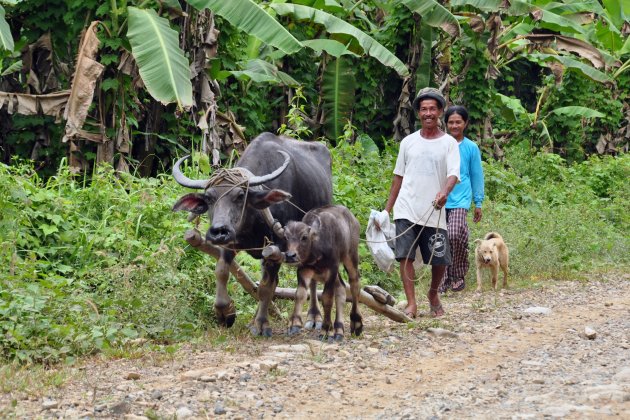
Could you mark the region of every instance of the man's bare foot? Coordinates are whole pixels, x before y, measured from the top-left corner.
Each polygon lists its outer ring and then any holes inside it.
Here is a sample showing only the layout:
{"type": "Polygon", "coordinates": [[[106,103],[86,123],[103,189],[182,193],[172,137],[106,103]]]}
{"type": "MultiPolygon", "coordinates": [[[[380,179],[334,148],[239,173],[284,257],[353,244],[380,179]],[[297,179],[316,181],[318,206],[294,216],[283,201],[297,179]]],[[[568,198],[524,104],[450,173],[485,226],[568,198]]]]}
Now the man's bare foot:
{"type": "Polygon", "coordinates": [[[439,317],[444,316],[445,312],[440,301],[439,294],[437,291],[430,290],[427,296],[429,301],[430,309],[430,316],[436,318],[434,317],[439,317]]]}
{"type": "Polygon", "coordinates": [[[408,305],[404,310],[404,314],[409,317],[413,319],[415,319],[417,316],[417,306],[415,305],[408,305]]]}

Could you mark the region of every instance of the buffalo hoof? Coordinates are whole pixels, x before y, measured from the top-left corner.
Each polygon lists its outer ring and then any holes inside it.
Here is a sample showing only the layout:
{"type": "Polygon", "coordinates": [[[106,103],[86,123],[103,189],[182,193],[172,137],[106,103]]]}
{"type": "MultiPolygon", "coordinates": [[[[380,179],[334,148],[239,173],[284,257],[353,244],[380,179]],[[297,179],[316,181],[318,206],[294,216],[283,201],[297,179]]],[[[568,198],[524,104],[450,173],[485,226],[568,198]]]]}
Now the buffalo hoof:
{"type": "Polygon", "coordinates": [[[263,328],[262,330],[257,326],[253,324],[249,326],[249,327],[251,334],[256,337],[261,336],[268,338],[272,337],[272,328],[270,327],[263,328]]]}
{"type": "Polygon", "coordinates": [[[232,327],[235,322],[236,318],[236,314],[234,313],[235,314],[230,314],[225,317],[225,326],[228,328],[232,327]]]}
{"type": "Polygon", "coordinates": [[[322,323],[321,321],[317,322],[310,320],[309,320],[304,324],[304,328],[308,330],[313,330],[320,331],[322,328],[322,323]]]}
{"type": "Polygon", "coordinates": [[[344,338],[343,334],[335,334],[333,338],[333,341],[336,342],[343,342],[344,338]]]}
{"type": "Polygon", "coordinates": [[[217,321],[220,326],[229,328],[232,327],[236,319],[236,315],[234,312],[233,314],[229,314],[226,316],[221,315],[223,314],[217,314],[217,321]]]}
{"type": "Polygon", "coordinates": [[[354,334],[355,336],[359,336],[362,334],[363,328],[362,318],[361,316],[357,314],[357,315],[351,313],[350,316],[351,320],[350,325],[351,330],[351,334],[354,334]]]}
{"type": "Polygon", "coordinates": [[[253,324],[249,326],[250,331],[253,336],[259,336],[260,334],[260,329],[255,325],[253,324]]]}
{"type": "Polygon", "coordinates": [[[293,336],[299,334],[301,331],[302,327],[298,326],[291,326],[288,331],[288,335],[291,336],[293,336]]]}

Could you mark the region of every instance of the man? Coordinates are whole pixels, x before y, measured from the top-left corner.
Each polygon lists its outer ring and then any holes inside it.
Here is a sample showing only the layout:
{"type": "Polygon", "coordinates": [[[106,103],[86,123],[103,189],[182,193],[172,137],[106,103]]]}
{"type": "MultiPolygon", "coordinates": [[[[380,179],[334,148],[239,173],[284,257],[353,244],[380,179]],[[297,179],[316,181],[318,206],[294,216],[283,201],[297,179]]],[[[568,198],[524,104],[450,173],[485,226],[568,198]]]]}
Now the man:
{"type": "Polygon", "coordinates": [[[449,134],[453,136],[459,144],[460,158],[460,183],[456,185],[447,200],[446,209],[448,236],[452,251],[452,263],[447,269],[439,292],[443,293],[450,289],[456,292],[465,289],[465,277],[469,269],[468,252],[469,228],[467,222],[467,214],[473,200],[475,205],[473,220],[476,224],[482,219],[482,203],[484,199],[484,176],[481,161],[481,154],[478,146],[465,136],[464,132],[468,124],[469,117],[466,109],[462,106],[450,106],[445,113],[445,121],[449,134]]]}
{"type": "Polygon", "coordinates": [[[447,266],[451,263],[451,255],[447,232],[446,217],[442,209],[449,194],[459,179],[459,154],[458,145],[455,139],[441,130],[439,124],[446,102],[441,92],[433,88],[423,88],[413,102],[413,107],[419,118],[422,129],[409,135],[402,140],[394,171],[394,175],[387,203],[380,216],[382,220],[388,217],[393,208],[393,216],[396,223],[396,244],[395,255],[400,264],[400,273],[407,301],[404,313],[412,318],[417,316],[417,306],[415,298],[415,271],[413,265],[416,249],[419,245],[423,263],[431,265],[432,276],[428,296],[430,307],[430,314],[435,318],[444,314],[438,291],[447,266]]]}

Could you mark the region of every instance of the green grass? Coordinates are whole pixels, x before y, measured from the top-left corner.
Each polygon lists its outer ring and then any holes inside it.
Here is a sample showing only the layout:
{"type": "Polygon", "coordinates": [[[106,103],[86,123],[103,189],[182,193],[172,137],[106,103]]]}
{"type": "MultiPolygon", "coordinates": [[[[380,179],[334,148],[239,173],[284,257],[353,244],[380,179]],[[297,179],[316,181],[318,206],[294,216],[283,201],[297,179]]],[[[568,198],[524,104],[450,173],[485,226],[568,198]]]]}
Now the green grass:
{"type": "MultiPolygon", "coordinates": [[[[235,280],[229,282],[229,293],[236,302],[238,317],[233,329],[217,329],[214,316],[214,260],[188,246],[182,236],[191,226],[184,214],[171,212],[171,206],[184,191],[167,176],[154,179],[140,179],[101,168],[89,179],[75,176],[62,166],[55,177],[41,180],[29,164],[16,164],[12,167],[0,166],[0,358],[10,363],[53,365],[60,362],[73,363],[78,356],[100,353],[112,358],[134,358],[156,346],[175,346],[183,341],[237,351],[240,340],[251,340],[247,326],[255,315],[256,303],[235,280]],[[139,339],[149,344],[137,345],[139,339]]],[[[530,155],[517,147],[506,154],[506,161],[485,163],[487,196],[482,223],[471,225],[471,241],[492,230],[501,233],[509,245],[511,254],[509,283],[511,288],[537,287],[550,279],[587,280],[583,274],[627,269],[630,264],[629,231],[630,192],[624,182],[630,178],[630,158],[626,155],[606,159],[594,158],[579,165],[567,165],[555,155],[530,155]]],[[[370,208],[381,209],[389,191],[396,146],[390,144],[384,154],[364,153],[360,146],[343,144],[333,150],[335,201],[351,208],[365,228],[370,208]]],[[[388,274],[377,269],[363,242],[360,247],[362,284],[378,284],[400,300],[404,300],[398,270],[388,274]]],[[[260,262],[242,253],[236,259],[254,281],[260,278],[260,262]]],[[[280,299],[276,303],[283,317],[271,320],[274,329],[284,329],[294,303],[280,299]]],[[[295,287],[295,267],[283,267],[280,272],[280,287],[295,287]]],[[[418,296],[423,296],[429,280],[429,269],[418,270],[418,296]]],[[[473,256],[467,279],[468,290],[476,285],[473,256]]],[[[202,220],[201,230],[207,228],[207,220],[202,220]]],[[[489,280],[484,283],[484,290],[489,290],[489,280]]]]}

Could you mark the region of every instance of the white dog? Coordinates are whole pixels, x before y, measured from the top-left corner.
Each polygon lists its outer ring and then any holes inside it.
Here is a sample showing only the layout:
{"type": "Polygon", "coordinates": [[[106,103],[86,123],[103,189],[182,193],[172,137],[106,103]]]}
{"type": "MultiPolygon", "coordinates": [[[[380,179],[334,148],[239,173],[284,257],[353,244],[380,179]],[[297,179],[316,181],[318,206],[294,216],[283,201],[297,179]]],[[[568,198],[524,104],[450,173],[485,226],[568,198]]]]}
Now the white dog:
{"type": "Polygon", "coordinates": [[[503,271],[503,287],[507,288],[507,281],[509,258],[509,251],[501,235],[495,232],[490,232],[485,235],[484,240],[480,239],[474,240],[477,245],[475,252],[476,258],[477,286],[476,292],[480,292],[482,288],[481,284],[482,276],[481,272],[483,268],[489,268],[492,273],[492,286],[496,292],[499,268],[503,271]]]}

